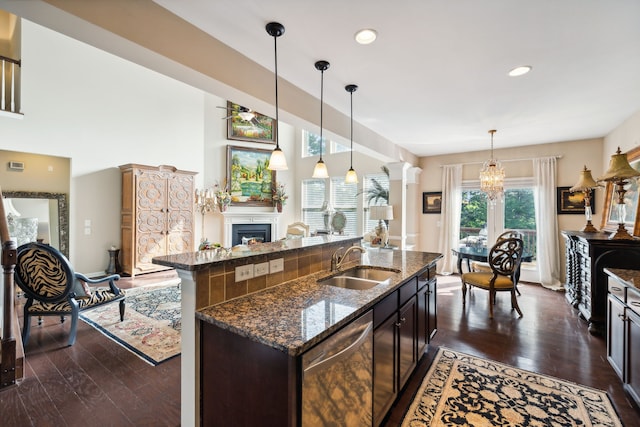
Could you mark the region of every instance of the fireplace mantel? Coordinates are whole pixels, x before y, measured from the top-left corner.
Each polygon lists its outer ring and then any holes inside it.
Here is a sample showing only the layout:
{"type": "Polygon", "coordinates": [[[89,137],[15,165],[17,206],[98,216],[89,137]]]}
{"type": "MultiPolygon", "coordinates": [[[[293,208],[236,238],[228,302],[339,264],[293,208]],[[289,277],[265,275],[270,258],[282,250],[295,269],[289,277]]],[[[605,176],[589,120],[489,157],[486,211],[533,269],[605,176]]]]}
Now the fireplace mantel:
{"type": "Polygon", "coordinates": [[[223,247],[231,247],[232,243],[232,228],[233,224],[249,224],[253,223],[258,224],[271,224],[271,236],[272,240],[277,240],[279,235],[278,228],[280,214],[275,212],[257,212],[235,211],[229,210],[221,213],[224,217],[223,234],[223,247]]]}

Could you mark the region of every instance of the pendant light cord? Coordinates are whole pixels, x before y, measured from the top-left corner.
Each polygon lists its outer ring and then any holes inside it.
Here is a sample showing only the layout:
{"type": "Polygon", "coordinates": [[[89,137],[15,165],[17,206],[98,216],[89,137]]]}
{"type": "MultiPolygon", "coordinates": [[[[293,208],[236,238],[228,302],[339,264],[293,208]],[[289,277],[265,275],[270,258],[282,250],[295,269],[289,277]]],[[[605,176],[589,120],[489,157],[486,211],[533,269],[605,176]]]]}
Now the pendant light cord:
{"type": "Polygon", "coordinates": [[[322,161],[323,147],[323,88],[324,74],[324,70],[321,70],[321,100],[320,121],[320,156],[319,161],[322,161]]]}
{"type": "Polygon", "coordinates": [[[279,124],[279,119],[278,96],[278,78],[277,45],[277,38],[278,37],[274,36],[274,51],[275,61],[274,59],[275,65],[275,106],[276,112],[275,116],[276,124],[276,130],[275,128],[276,133],[275,137],[276,141],[276,149],[279,149],[279,134],[278,130],[279,124]]]}
{"type": "Polygon", "coordinates": [[[350,94],[350,123],[351,121],[350,127],[351,125],[350,134],[350,169],[353,169],[353,91],[351,91],[350,94]]]}

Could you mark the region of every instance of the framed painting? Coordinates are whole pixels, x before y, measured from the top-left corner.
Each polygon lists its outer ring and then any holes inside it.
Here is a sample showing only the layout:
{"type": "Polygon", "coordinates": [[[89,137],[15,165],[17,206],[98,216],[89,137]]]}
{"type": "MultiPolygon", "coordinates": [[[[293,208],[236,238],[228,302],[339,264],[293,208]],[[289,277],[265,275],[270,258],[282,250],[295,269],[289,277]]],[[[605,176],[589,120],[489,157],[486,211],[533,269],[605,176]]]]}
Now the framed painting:
{"type": "MultiPolygon", "coordinates": [[[[570,187],[557,187],[557,214],[585,214],[584,198],[584,194],[582,191],[570,192],[570,187]]],[[[590,189],[590,202],[591,212],[595,213],[595,189],[590,189]]]]}
{"type": "Polygon", "coordinates": [[[240,206],[272,206],[272,183],[276,183],[276,172],[268,169],[271,150],[242,147],[227,145],[227,176],[228,190],[231,196],[231,205],[240,206]]]}
{"type": "Polygon", "coordinates": [[[442,196],[442,192],[423,192],[423,214],[441,213],[442,196]]]}
{"type": "MultiPolygon", "coordinates": [[[[626,207],[626,216],[624,220],[625,227],[629,233],[636,237],[640,237],[640,221],[638,197],[638,184],[637,180],[633,180],[625,187],[627,191],[625,192],[624,203],[626,207]]],[[[618,197],[615,191],[615,186],[612,182],[607,182],[605,190],[605,200],[602,212],[601,230],[614,232],[617,228],[619,222],[617,216],[617,201],[618,197]]],[[[630,165],[636,170],[640,170],[640,147],[637,147],[627,152],[627,159],[630,165]]]]}
{"type": "Polygon", "coordinates": [[[227,138],[231,140],[235,140],[275,144],[277,128],[275,119],[250,110],[237,104],[227,101],[227,110],[230,116],[227,120],[227,138]],[[253,117],[247,120],[237,113],[242,111],[252,113],[253,117]]]}

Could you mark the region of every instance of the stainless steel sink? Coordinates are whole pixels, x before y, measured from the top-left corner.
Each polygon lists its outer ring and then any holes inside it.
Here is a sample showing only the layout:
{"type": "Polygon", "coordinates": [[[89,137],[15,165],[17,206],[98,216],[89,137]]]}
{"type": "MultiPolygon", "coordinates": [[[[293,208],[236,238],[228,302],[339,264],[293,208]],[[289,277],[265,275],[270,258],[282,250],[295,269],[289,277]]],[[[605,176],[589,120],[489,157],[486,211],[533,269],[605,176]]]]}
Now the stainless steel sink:
{"type": "Polygon", "coordinates": [[[381,283],[381,281],[371,280],[355,277],[345,276],[339,275],[322,280],[321,283],[332,286],[340,287],[348,289],[361,290],[371,289],[381,283]]]}
{"type": "Polygon", "coordinates": [[[392,275],[396,274],[400,270],[395,270],[369,266],[358,266],[328,278],[320,280],[320,283],[332,286],[340,287],[348,289],[361,290],[370,289],[384,282],[387,282],[392,275]]]}
{"type": "Polygon", "coordinates": [[[389,279],[393,275],[399,272],[399,270],[385,269],[380,267],[370,266],[357,266],[357,267],[347,270],[340,274],[340,276],[347,276],[352,277],[372,280],[380,282],[389,279]]]}

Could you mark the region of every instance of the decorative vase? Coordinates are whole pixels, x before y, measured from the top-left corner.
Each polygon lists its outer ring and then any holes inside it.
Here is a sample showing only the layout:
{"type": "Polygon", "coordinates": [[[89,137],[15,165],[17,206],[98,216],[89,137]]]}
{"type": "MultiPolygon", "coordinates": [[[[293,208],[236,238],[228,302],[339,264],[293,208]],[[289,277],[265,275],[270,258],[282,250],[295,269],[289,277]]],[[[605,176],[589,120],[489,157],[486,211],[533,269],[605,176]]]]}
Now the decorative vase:
{"type": "Polygon", "coordinates": [[[282,212],[282,203],[277,202],[276,204],[277,212],[280,213],[282,212]]]}

